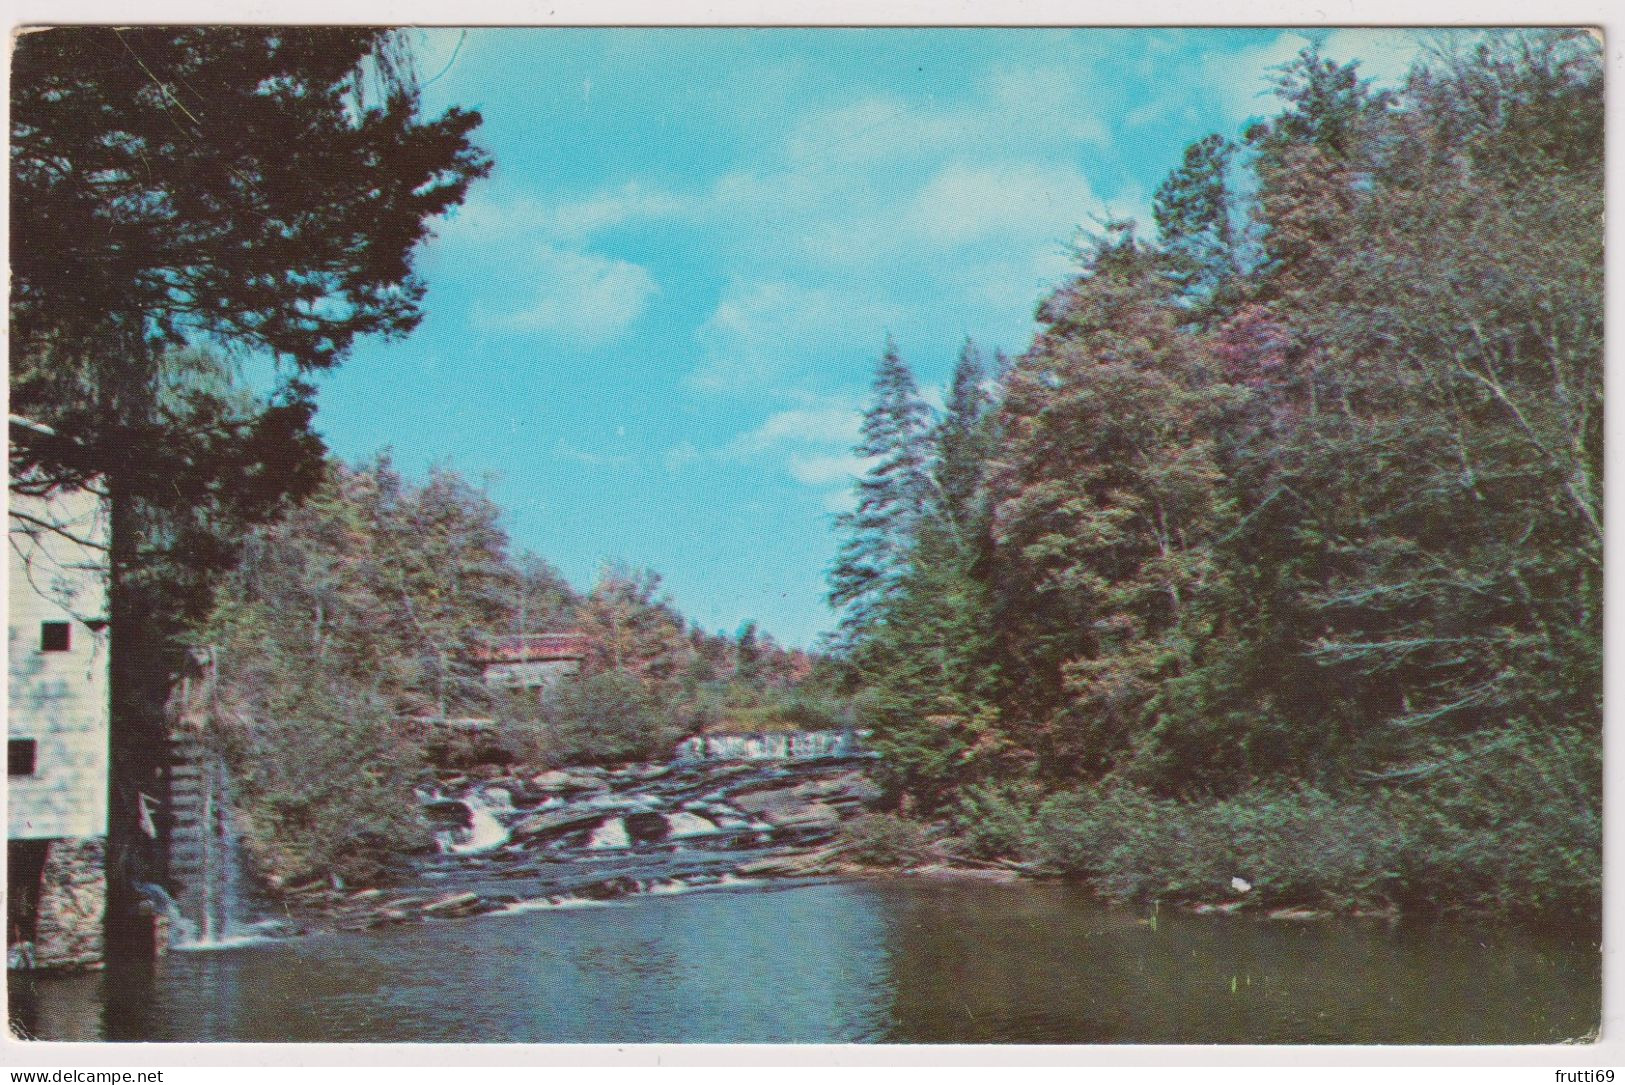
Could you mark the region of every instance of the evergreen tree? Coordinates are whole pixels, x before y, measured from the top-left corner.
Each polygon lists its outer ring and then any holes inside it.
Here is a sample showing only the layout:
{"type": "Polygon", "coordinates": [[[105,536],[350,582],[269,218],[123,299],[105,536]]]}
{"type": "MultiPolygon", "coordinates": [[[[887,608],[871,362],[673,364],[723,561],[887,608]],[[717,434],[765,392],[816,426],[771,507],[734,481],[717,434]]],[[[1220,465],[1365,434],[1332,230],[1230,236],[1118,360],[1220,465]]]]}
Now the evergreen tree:
{"type": "Polygon", "coordinates": [[[1169,266],[1168,274],[1182,299],[1200,315],[1225,298],[1242,269],[1239,211],[1228,177],[1237,147],[1219,135],[1211,135],[1187,147],[1182,164],[1157,188],[1152,211],[1161,247],[1169,266]]]}
{"type": "Polygon", "coordinates": [[[987,587],[974,576],[958,541],[939,523],[924,525],[895,593],[880,606],[880,617],[853,650],[851,663],[866,690],[866,721],[873,731],[872,745],[882,756],[879,770],[898,793],[927,810],[942,805],[959,787],[1017,769],[1022,759],[1003,726],[995,699],[1000,673],[989,622],[993,612],[987,587]]]}
{"type": "Polygon", "coordinates": [[[996,439],[993,423],[994,400],[990,376],[974,343],[968,340],[962,348],[951,381],[943,418],[932,433],[935,455],[932,471],[934,509],[949,533],[967,553],[977,546],[988,522],[986,470],[996,439]]]}
{"type": "Polygon", "coordinates": [[[845,611],[841,625],[849,638],[875,621],[879,605],[893,594],[907,566],[912,537],[929,506],[931,491],[929,435],[931,423],[931,409],[921,400],[913,374],[890,341],[877,366],[871,403],[863,416],[862,439],[854,450],[872,464],[857,485],[857,509],[841,515],[836,522],[848,534],[831,575],[830,602],[845,611]]]}

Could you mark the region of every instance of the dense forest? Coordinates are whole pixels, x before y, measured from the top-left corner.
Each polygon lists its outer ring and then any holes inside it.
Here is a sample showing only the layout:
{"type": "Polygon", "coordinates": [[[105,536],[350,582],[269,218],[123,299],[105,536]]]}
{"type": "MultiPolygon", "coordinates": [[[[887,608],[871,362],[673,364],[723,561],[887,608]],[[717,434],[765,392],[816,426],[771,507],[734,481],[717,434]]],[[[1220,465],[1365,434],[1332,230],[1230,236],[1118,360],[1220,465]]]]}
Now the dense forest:
{"type": "Polygon", "coordinates": [[[498,506],[458,474],[442,469],[413,484],[384,458],[362,467],[330,462],[312,496],[241,538],[241,560],[217,590],[214,609],[191,633],[200,658],[209,662],[211,681],[199,686],[207,735],[232,765],[251,847],[264,869],[283,879],[335,874],[353,881],[375,878],[401,855],[424,847],[428,839],[411,794],[435,770],[477,770],[482,766],[551,766],[668,758],[679,739],[703,730],[833,729],[847,718],[808,653],[783,648],[749,622],[734,635],[710,634],[688,623],[661,594],[658,575],[608,564],[590,590],[579,594],[542,558],[511,553],[498,506]],[[587,653],[579,672],[545,691],[488,686],[478,664],[482,648],[507,635],[566,631],[584,633],[587,653]],[[445,721],[483,721],[474,728],[444,727],[445,721]]]}
{"type": "Polygon", "coordinates": [[[1155,230],[1104,222],[1078,249],[1079,274],[1041,302],[1037,337],[1019,358],[987,360],[967,343],[940,413],[930,410],[895,347],[881,358],[858,452],[869,459],[831,583],[845,620],[834,645],[868,714],[901,812],[958,834],[967,847],[1083,877],[1115,899],[1215,900],[1239,877],[1259,900],[1350,908],[1415,906],[1595,917],[1600,901],[1602,667],[1603,119],[1601,44],[1588,33],[1530,31],[1432,50],[1397,91],[1380,90],[1310,48],[1278,73],[1279,112],[1233,140],[1214,135],[1193,144],[1154,196],[1155,230]]]}

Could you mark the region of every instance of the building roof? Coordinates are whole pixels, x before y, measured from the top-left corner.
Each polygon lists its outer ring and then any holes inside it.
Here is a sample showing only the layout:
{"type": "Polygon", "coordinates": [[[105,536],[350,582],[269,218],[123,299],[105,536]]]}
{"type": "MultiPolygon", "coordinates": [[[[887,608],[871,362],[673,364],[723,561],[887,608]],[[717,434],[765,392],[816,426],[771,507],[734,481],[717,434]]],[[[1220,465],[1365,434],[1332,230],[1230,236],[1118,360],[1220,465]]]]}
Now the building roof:
{"type": "Polygon", "coordinates": [[[586,656],[590,643],[590,637],[579,633],[548,633],[540,634],[513,635],[493,638],[471,653],[471,660],[482,665],[550,661],[579,661],[586,656]]]}

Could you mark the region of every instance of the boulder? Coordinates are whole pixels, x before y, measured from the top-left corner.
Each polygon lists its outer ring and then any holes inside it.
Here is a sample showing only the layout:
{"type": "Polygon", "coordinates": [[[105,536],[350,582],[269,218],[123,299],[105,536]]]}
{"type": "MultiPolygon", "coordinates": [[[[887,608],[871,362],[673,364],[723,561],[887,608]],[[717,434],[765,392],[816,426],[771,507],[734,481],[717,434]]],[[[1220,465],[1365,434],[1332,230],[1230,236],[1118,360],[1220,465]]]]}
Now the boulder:
{"type": "Polygon", "coordinates": [[[555,794],[608,790],[609,784],[598,774],[592,774],[584,770],[552,770],[539,774],[531,779],[530,784],[537,790],[544,793],[555,794]]]}
{"type": "Polygon", "coordinates": [[[515,840],[560,835],[577,830],[596,827],[606,815],[602,809],[568,806],[535,813],[514,824],[510,829],[510,838],[515,840]]]}
{"type": "Polygon", "coordinates": [[[1221,914],[1226,915],[1233,914],[1244,906],[1244,901],[1236,900],[1222,903],[1203,902],[1195,905],[1190,909],[1194,914],[1203,915],[1221,914]]]}
{"type": "Polygon", "coordinates": [[[732,803],[745,812],[775,827],[832,827],[838,825],[842,819],[839,811],[833,806],[798,793],[798,788],[760,791],[732,796],[732,803]]]}
{"type": "Polygon", "coordinates": [[[975,868],[958,865],[951,862],[934,862],[908,868],[906,872],[908,876],[943,881],[968,881],[1002,884],[1020,881],[1020,875],[1011,869],[975,868]]]}
{"type": "Polygon", "coordinates": [[[731,795],[731,804],[750,814],[763,814],[769,810],[801,805],[807,802],[805,798],[796,794],[794,788],[782,789],[762,790],[731,795]]]}
{"type": "Polygon", "coordinates": [[[806,856],[800,855],[782,855],[757,860],[743,864],[737,868],[737,874],[744,877],[763,877],[788,876],[801,873],[803,869],[801,862],[806,856]]]}
{"type": "Polygon", "coordinates": [[[628,877],[617,877],[577,887],[575,895],[590,900],[611,900],[637,892],[638,884],[636,880],[628,877]]]}
{"type": "Polygon", "coordinates": [[[629,837],[633,843],[647,843],[660,841],[667,837],[670,828],[664,814],[648,810],[627,813],[624,817],[624,823],[629,837]]]}
{"type": "Polygon", "coordinates": [[[426,914],[441,915],[455,915],[466,914],[477,909],[480,903],[479,894],[471,892],[464,892],[446,896],[423,907],[422,911],[426,914]]]}
{"type": "Polygon", "coordinates": [[[838,827],[842,820],[839,811],[832,806],[818,801],[801,805],[771,808],[761,813],[761,817],[776,828],[838,827]]]}
{"type": "Polygon", "coordinates": [[[571,775],[563,770],[556,769],[543,772],[531,778],[530,783],[533,787],[543,791],[563,790],[571,779],[571,775]]]}
{"type": "Polygon", "coordinates": [[[881,789],[862,772],[853,771],[831,778],[809,780],[791,789],[792,793],[802,797],[834,801],[867,803],[876,801],[883,796],[881,789]]]}
{"type": "Polygon", "coordinates": [[[1268,919],[1282,921],[1313,921],[1328,918],[1331,913],[1321,910],[1302,908],[1281,908],[1268,913],[1268,919]]]}
{"type": "Polygon", "coordinates": [[[363,925],[363,929],[373,929],[412,922],[420,917],[400,908],[387,908],[374,913],[366,919],[363,925]]]}
{"type": "Polygon", "coordinates": [[[466,829],[472,826],[473,814],[468,805],[461,799],[441,799],[424,804],[423,811],[425,817],[434,829],[466,829]]]}

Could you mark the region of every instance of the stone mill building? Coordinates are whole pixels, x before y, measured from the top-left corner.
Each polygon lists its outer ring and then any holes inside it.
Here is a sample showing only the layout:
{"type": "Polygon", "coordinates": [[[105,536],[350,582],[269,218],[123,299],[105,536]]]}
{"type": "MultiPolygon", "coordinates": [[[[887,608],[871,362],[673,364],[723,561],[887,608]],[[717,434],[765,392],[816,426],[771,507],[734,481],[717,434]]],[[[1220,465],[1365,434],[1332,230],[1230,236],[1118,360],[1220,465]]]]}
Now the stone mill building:
{"type": "MultiPolygon", "coordinates": [[[[106,884],[104,853],[108,827],[109,715],[107,612],[107,512],[103,500],[92,491],[56,489],[35,495],[13,481],[9,511],[7,779],[7,964],[14,967],[86,966],[101,963],[106,884]]],[[[33,424],[13,417],[12,426],[33,424]]]]}

